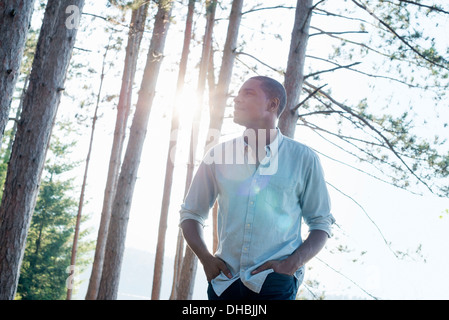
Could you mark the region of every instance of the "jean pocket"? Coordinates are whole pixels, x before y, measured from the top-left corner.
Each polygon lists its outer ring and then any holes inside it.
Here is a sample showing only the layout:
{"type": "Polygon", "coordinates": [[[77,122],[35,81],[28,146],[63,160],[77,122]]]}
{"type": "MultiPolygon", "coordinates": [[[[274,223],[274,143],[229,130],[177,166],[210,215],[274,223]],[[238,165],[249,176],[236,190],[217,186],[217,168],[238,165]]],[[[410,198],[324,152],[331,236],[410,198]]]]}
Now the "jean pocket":
{"type": "Polygon", "coordinates": [[[294,278],[294,275],[291,275],[277,272],[273,271],[273,276],[280,278],[290,279],[294,278]]]}
{"type": "Polygon", "coordinates": [[[262,292],[266,299],[271,300],[291,300],[295,298],[297,291],[297,282],[294,276],[279,273],[275,272],[271,272],[267,277],[262,288],[262,292]]]}

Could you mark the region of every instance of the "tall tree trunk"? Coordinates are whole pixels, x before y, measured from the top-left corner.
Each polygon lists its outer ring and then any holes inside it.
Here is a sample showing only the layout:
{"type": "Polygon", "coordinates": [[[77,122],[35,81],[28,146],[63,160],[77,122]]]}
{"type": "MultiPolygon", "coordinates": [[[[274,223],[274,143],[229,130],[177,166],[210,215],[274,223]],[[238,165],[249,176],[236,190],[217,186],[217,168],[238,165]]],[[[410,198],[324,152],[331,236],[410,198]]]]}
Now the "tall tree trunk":
{"type": "Polygon", "coordinates": [[[182,232],[183,231],[179,228],[178,232],[177,241],[176,251],[174,265],[174,271],[172,283],[172,289],[169,300],[175,300],[177,297],[178,285],[181,273],[184,250],[185,245],[184,244],[184,240],[182,232]]]}
{"type": "Polygon", "coordinates": [[[16,83],[20,73],[20,69],[23,53],[34,6],[34,0],[25,1],[21,0],[4,0],[0,2],[0,142],[9,117],[10,106],[16,83]]]}
{"type": "Polygon", "coordinates": [[[28,73],[24,81],[24,85],[22,91],[19,104],[17,109],[16,112],[12,129],[8,143],[4,155],[4,159],[2,160],[6,163],[10,162],[9,161],[12,149],[13,142],[17,131],[17,127],[21,112],[22,112],[24,98],[25,96],[29,81],[30,74],[28,73]]]}
{"type": "Polygon", "coordinates": [[[132,91],[139,51],[145,25],[148,9],[148,1],[138,8],[133,10],[131,20],[125,59],[121,90],[117,110],[117,114],[112,148],[109,163],[108,175],[104,194],[103,205],[95,252],[94,260],[88,288],[85,299],[90,300],[96,299],[100,283],[103,266],[105,248],[113,201],[117,185],[124,139],[126,131],[126,126],[131,105],[132,91]]]}
{"type": "MultiPolygon", "coordinates": [[[[234,0],[232,5],[227,34],[219,76],[218,82],[213,92],[211,115],[208,138],[207,138],[205,151],[218,143],[217,137],[217,133],[221,131],[225,109],[227,102],[229,87],[231,82],[234,63],[238,36],[242,13],[243,0],[234,0]]],[[[212,223],[213,251],[215,252],[218,246],[217,218],[218,212],[218,204],[216,201],[212,209],[212,223]]]]}
{"type": "MultiPolygon", "coordinates": [[[[218,142],[210,138],[215,136],[212,134],[216,129],[220,132],[224,114],[224,109],[226,105],[227,95],[231,79],[235,56],[235,51],[241,18],[241,13],[243,4],[243,0],[234,0],[232,4],[227,34],[224,49],[218,84],[213,90],[215,94],[212,100],[214,105],[211,108],[211,115],[208,138],[206,142],[206,146],[210,147],[212,142],[218,142]]],[[[196,273],[197,258],[190,248],[186,248],[186,252],[182,264],[181,275],[179,278],[179,285],[177,299],[183,300],[187,299],[191,299],[193,292],[196,273]]],[[[193,170],[188,170],[188,175],[186,181],[186,190],[190,185],[193,174],[193,170]]],[[[193,166],[192,154],[196,154],[196,146],[195,149],[191,149],[190,160],[189,165],[193,166]]],[[[213,61],[210,55],[208,61],[213,61]]],[[[212,79],[209,79],[209,83],[213,83],[212,79]]]]}
{"type": "MultiPolygon", "coordinates": [[[[175,98],[173,105],[173,108],[171,124],[171,131],[169,148],[166,160],[166,171],[162,204],[161,209],[161,216],[167,215],[170,203],[171,192],[173,181],[174,166],[176,158],[176,147],[178,142],[179,116],[179,109],[180,105],[179,98],[183,90],[187,66],[192,33],[192,29],[194,9],[196,0],[189,0],[184,37],[183,46],[179,68],[175,98]]],[[[182,256],[183,240],[182,236],[179,232],[177,242],[177,251],[175,257],[174,274],[170,299],[172,299],[176,296],[177,284],[182,256]]]]}
{"type": "Polygon", "coordinates": [[[232,78],[232,74],[235,57],[235,52],[237,43],[238,35],[242,13],[243,0],[234,0],[232,4],[227,33],[223,54],[219,77],[215,92],[214,105],[212,109],[207,142],[206,141],[206,146],[211,147],[217,142],[214,134],[221,131],[230,83],[232,78]]]}
{"type": "Polygon", "coordinates": [[[296,125],[298,118],[298,110],[294,107],[299,103],[299,99],[303,85],[304,77],[304,67],[307,44],[309,36],[309,32],[310,22],[312,14],[313,2],[312,0],[298,0],[297,2],[294,25],[292,33],[290,48],[284,85],[287,93],[287,103],[284,111],[279,120],[279,128],[284,135],[293,138],[296,129],[296,125]]]}
{"type": "MultiPolygon", "coordinates": [[[[74,235],[71,255],[70,274],[69,276],[71,276],[75,273],[76,259],[77,250],[80,227],[84,202],[84,198],[85,190],[87,183],[87,179],[90,160],[93,144],[95,130],[102,89],[104,80],[105,72],[106,59],[109,48],[109,44],[112,37],[111,36],[107,45],[103,58],[102,69],[100,77],[100,82],[94,114],[92,122],[90,140],[87,154],[85,164],[85,169],[81,189],[77,214],[75,226],[75,231],[74,235]]],[[[66,300],[71,300],[72,296],[72,287],[67,287],[67,293],[66,300]]]]}
{"type": "MultiPolygon", "coordinates": [[[[174,267],[174,274],[172,288],[172,292],[170,298],[172,300],[177,298],[177,291],[180,279],[182,268],[183,259],[184,251],[184,239],[181,228],[180,230],[179,228],[178,233],[176,252],[174,267]]],[[[214,54],[213,49],[211,46],[210,54],[210,58],[209,60],[207,77],[209,90],[209,107],[211,108],[213,104],[213,100],[212,99],[216,84],[215,83],[214,69],[213,56],[214,54]]],[[[185,194],[187,190],[186,188],[185,194]]]]}
{"type": "MultiPolygon", "coordinates": [[[[212,115],[212,109],[214,105],[215,92],[216,88],[215,78],[214,71],[214,62],[213,57],[215,53],[211,52],[211,56],[209,64],[208,78],[209,90],[209,100],[210,112],[212,115]]],[[[217,228],[218,214],[218,203],[219,202],[215,201],[212,211],[212,236],[213,240],[212,247],[214,253],[218,248],[218,232],[217,228]]],[[[207,144],[205,152],[208,152],[207,148],[207,144]]]]}
{"type": "Polygon", "coordinates": [[[215,201],[214,205],[212,209],[212,227],[213,225],[212,236],[213,242],[212,244],[213,252],[216,252],[218,248],[218,241],[219,243],[218,236],[218,226],[217,228],[218,222],[218,201],[215,201]]]}
{"type": "Polygon", "coordinates": [[[47,5],[37,46],[28,88],[24,101],[23,109],[12,151],[6,179],[0,211],[0,299],[13,299],[15,295],[21,263],[25,247],[26,238],[35,204],[52,129],[60,100],[61,93],[64,89],[64,83],[78,28],[66,27],[66,8],[70,5],[76,6],[81,13],[85,0],[49,0],[47,5]]]}
{"type": "MultiPolygon", "coordinates": [[[[202,111],[206,81],[211,52],[212,36],[215,19],[215,14],[217,2],[216,0],[206,1],[206,8],[207,20],[200,65],[197,88],[197,93],[198,99],[192,125],[191,134],[189,158],[186,178],[185,193],[186,195],[193,178],[193,174],[195,166],[198,143],[198,135],[200,127],[201,115],[202,111]]],[[[177,290],[176,299],[181,300],[191,299],[193,293],[194,283],[197,267],[197,258],[191,249],[187,246],[182,263],[177,290]]]]}
{"type": "Polygon", "coordinates": [[[129,215],[135,183],[144,141],[146,135],[149,116],[151,109],[155,91],[158,76],[163,56],[164,47],[169,25],[173,2],[170,0],[161,1],[158,4],[158,11],[155,18],[153,33],[138,99],[127,148],[121,170],[114,199],[114,204],[111,213],[111,218],[108,233],[106,249],[102,275],[97,299],[103,300],[108,299],[117,299],[119,281],[129,215]]]}

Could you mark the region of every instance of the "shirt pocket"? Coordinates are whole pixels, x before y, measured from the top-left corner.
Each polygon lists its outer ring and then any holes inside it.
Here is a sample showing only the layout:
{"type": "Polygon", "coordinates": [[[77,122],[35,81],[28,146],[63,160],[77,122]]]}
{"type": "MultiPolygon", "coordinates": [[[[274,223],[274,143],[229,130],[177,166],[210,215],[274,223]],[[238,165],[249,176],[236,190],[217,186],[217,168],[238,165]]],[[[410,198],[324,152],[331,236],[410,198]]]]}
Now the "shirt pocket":
{"type": "Polygon", "coordinates": [[[277,176],[269,176],[267,180],[266,186],[262,195],[266,204],[272,208],[278,211],[284,211],[289,207],[295,196],[294,189],[294,182],[287,177],[277,176]]]}

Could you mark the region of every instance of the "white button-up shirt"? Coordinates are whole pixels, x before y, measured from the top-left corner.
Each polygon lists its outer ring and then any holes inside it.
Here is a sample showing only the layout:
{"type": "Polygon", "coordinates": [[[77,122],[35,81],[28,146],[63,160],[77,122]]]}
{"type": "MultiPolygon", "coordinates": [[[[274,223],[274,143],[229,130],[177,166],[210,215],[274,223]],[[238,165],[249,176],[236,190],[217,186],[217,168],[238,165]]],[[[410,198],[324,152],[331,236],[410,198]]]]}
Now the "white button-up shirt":
{"type": "MultiPolygon", "coordinates": [[[[331,226],[335,221],[330,212],[330,201],[321,165],[318,156],[308,147],[283,135],[277,129],[277,135],[271,144],[265,147],[266,155],[258,165],[252,159],[250,149],[242,136],[216,146],[209,151],[198,168],[180,212],[181,216],[180,224],[187,219],[194,219],[204,226],[210,210],[217,198],[218,202],[218,221],[217,225],[219,241],[216,255],[226,263],[233,276],[230,280],[222,273],[211,282],[216,294],[220,295],[236,280],[240,278],[244,285],[255,292],[259,293],[266,277],[273,269],[266,270],[251,276],[252,271],[269,260],[281,260],[287,258],[302,244],[301,231],[301,218],[309,227],[309,231],[322,230],[331,235],[331,226]]],[[[301,284],[304,274],[304,265],[294,274],[301,284]]]]}

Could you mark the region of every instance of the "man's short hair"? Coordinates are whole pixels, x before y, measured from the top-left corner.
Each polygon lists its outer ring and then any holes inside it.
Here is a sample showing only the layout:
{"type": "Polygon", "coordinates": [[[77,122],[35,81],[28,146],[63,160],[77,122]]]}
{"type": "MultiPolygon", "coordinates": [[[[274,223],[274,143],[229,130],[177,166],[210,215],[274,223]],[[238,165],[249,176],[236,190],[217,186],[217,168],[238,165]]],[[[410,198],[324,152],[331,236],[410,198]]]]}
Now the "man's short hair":
{"type": "Polygon", "coordinates": [[[286,91],[283,85],[279,82],[269,77],[263,76],[256,76],[249,79],[257,80],[261,82],[261,88],[269,99],[278,98],[280,103],[279,102],[279,106],[277,116],[279,118],[283,111],[286,105],[286,91]]]}

